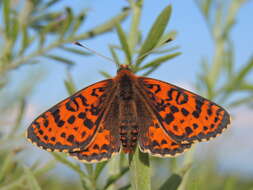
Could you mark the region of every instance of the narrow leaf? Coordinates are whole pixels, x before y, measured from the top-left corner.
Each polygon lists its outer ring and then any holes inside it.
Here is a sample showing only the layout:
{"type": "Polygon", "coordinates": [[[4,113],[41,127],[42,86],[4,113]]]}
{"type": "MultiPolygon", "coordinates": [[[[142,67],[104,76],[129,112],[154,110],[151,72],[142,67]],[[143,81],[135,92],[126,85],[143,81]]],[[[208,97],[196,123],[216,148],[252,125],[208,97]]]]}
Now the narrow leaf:
{"type": "Polygon", "coordinates": [[[7,154],[5,158],[1,160],[3,161],[2,162],[0,170],[0,182],[4,180],[5,177],[6,179],[6,174],[10,173],[8,172],[11,167],[12,167],[13,163],[12,157],[13,158],[14,156],[12,151],[11,153],[7,154]]]}
{"type": "Polygon", "coordinates": [[[5,30],[5,34],[8,35],[10,34],[10,5],[11,1],[9,0],[3,0],[3,12],[4,18],[5,30]]]}
{"type": "Polygon", "coordinates": [[[63,27],[61,27],[61,29],[60,34],[61,32],[60,38],[63,38],[66,33],[67,33],[70,28],[71,24],[73,21],[74,17],[71,9],[67,7],[66,10],[67,15],[66,13],[66,19],[64,19],[63,23],[63,27]]]}
{"type": "Polygon", "coordinates": [[[102,71],[100,71],[98,72],[106,78],[112,78],[112,77],[109,73],[102,71]]]}
{"type": "Polygon", "coordinates": [[[34,175],[37,176],[41,177],[47,173],[51,170],[55,168],[56,164],[56,161],[54,160],[50,160],[52,161],[48,161],[45,165],[42,166],[44,167],[40,167],[34,171],[34,175]]]}
{"type": "Polygon", "coordinates": [[[143,56],[145,54],[150,51],[156,46],[164,32],[168,23],[171,13],[171,6],[169,5],[163,10],[156,20],[151,29],[149,32],[149,33],[141,48],[140,52],[138,56],[136,64],[137,66],[144,60],[147,55],[143,56]]]}
{"type": "Polygon", "coordinates": [[[68,74],[67,72],[68,78],[67,80],[64,80],[65,87],[67,90],[69,94],[70,95],[74,94],[76,91],[75,85],[71,76],[69,72],[68,74]]]}
{"type": "Polygon", "coordinates": [[[231,108],[240,106],[241,105],[246,105],[250,103],[253,103],[253,95],[251,95],[251,96],[239,99],[232,102],[228,105],[228,107],[232,107],[231,108]]]}
{"type": "Polygon", "coordinates": [[[74,63],[74,62],[65,58],[59,56],[53,55],[45,55],[43,56],[51,59],[52,59],[56,61],[70,65],[73,65],[74,63]]]}
{"type": "Polygon", "coordinates": [[[128,43],[126,37],[126,36],[123,30],[119,24],[117,24],[116,26],[118,37],[119,35],[119,38],[122,48],[127,60],[128,64],[131,64],[132,61],[131,54],[128,43]]]}
{"type": "Polygon", "coordinates": [[[23,24],[22,28],[21,26],[22,34],[22,40],[21,45],[22,43],[19,54],[21,55],[22,54],[25,52],[25,49],[26,51],[29,44],[29,38],[27,30],[27,28],[28,30],[27,25],[23,24]]]}
{"type": "Polygon", "coordinates": [[[119,190],[130,190],[131,184],[128,184],[118,189],[119,190]]]}
{"type": "Polygon", "coordinates": [[[110,46],[109,47],[110,51],[112,55],[112,57],[116,65],[119,67],[120,63],[119,59],[117,55],[114,50],[114,47],[110,46]]]}
{"type": "Polygon", "coordinates": [[[138,70],[142,70],[145,69],[159,65],[165,62],[166,61],[171,59],[181,54],[182,53],[178,52],[177,53],[166,55],[158,58],[146,64],[138,70]]]}
{"type": "Polygon", "coordinates": [[[156,47],[157,48],[158,48],[166,44],[167,44],[168,40],[170,40],[170,41],[175,39],[177,35],[177,32],[175,31],[171,31],[167,33],[162,36],[159,41],[156,47]]]}
{"type": "Polygon", "coordinates": [[[94,175],[95,180],[97,180],[97,179],[101,173],[103,169],[104,169],[108,162],[103,162],[96,164],[94,175]]]}
{"type": "Polygon", "coordinates": [[[83,22],[84,24],[85,14],[86,13],[82,13],[78,16],[77,17],[75,20],[75,22],[73,26],[72,34],[76,33],[82,24],[83,22]]]}
{"type": "Polygon", "coordinates": [[[45,8],[48,8],[55,4],[59,2],[61,0],[51,0],[45,4],[45,8]]]}
{"type": "Polygon", "coordinates": [[[139,26],[141,18],[141,15],[143,4],[142,0],[140,1],[129,1],[129,3],[131,7],[132,12],[131,27],[128,36],[129,41],[129,45],[131,52],[133,52],[137,44],[141,42],[141,34],[139,30],[139,26]]]}
{"type": "Polygon", "coordinates": [[[248,63],[239,71],[235,80],[235,82],[239,83],[237,82],[239,81],[243,81],[249,72],[253,70],[253,56],[248,63]]]}
{"type": "Polygon", "coordinates": [[[13,18],[11,24],[12,28],[11,26],[11,35],[12,43],[14,44],[16,42],[19,32],[19,23],[17,18],[13,18]]]}
{"type": "Polygon", "coordinates": [[[63,46],[60,47],[60,48],[66,51],[80,55],[91,55],[91,53],[89,52],[85,52],[84,50],[80,50],[76,49],[63,46]]]}
{"type": "Polygon", "coordinates": [[[104,189],[107,189],[110,185],[114,183],[120,178],[128,171],[129,171],[129,167],[126,167],[124,168],[120,171],[121,172],[116,175],[110,176],[108,180],[107,181],[106,185],[105,185],[104,189]]]}
{"type": "Polygon", "coordinates": [[[82,177],[87,178],[86,174],[80,169],[80,167],[74,164],[63,156],[62,154],[53,152],[51,153],[55,158],[55,159],[67,166],[75,171],[82,177]]]}
{"type": "Polygon", "coordinates": [[[87,38],[90,38],[99,34],[101,34],[112,30],[115,26],[115,25],[123,20],[128,16],[129,12],[129,10],[124,10],[123,12],[112,18],[106,22],[100,25],[95,27],[87,32],[84,33],[75,38],[74,41],[76,41],[87,38]]]}
{"type": "Polygon", "coordinates": [[[159,189],[160,190],[177,190],[179,186],[182,181],[182,177],[180,175],[176,174],[172,174],[164,183],[159,189]]]}
{"type": "Polygon", "coordinates": [[[24,166],[24,170],[26,175],[28,179],[26,180],[29,182],[29,186],[31,190],[41,190],[41,189],[37,180],[30,169],[28,167],[24,166]]]}

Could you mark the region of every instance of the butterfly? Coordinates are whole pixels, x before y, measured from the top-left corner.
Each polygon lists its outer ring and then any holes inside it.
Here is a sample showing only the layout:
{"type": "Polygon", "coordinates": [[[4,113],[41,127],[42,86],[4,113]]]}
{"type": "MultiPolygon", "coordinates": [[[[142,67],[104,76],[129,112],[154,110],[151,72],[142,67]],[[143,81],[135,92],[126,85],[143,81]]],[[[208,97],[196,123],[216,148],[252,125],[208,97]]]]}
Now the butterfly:
{"type": "Polygon", "coordinates": [[[195,142],[206,141],[211,139],[222,133],[226,129],[230,123],[230,116],[226,110],[213,102],[198,95],[169,83],[151,78],[138,76],[133,73],[128,65],[121,65],[115,77],[98,82],[83,89],[52,107],[34,120],[29,127],[27,131],[27,138],[33,143],[43,149],[50,151],[55,151],[66,152],[71,156],[85,162],[92,163],[108,160],[122,149],[124,153],[132,153],[137,146],[142,151],[158,157],[171,157],[179,155],[189,149],[195,142]]]}

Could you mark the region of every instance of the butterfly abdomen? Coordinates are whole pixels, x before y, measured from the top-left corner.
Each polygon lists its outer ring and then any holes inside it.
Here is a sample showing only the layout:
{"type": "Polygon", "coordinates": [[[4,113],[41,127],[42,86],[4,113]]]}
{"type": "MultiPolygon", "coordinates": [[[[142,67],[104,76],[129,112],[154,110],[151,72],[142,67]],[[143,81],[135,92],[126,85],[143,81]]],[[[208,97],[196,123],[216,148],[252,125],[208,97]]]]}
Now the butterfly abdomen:
{"type": "Polygon", "coordinates": [[[126,153],[133,152],[136,146],[138,137],[138,126],[136,125],[121,125],[120,128],[120,137],[121,143],[123,147],[123,151],[126,153]]]}
{"type": "Polygon", "coordinates": [[[119,79],[118,93],[119,105],[119,127],[120,137],[121,143],[123,147],[123,151],[127,153],[129,152],[133,152],[136,146],[139,132],[139,129],[137,125],[137,111],[134,92],[132,79],[131,76],[126,73],[123,73],[119,79]]]}
{"type": "Polygon", "coordinates": [[[133,152],[136,146],[139,130],[138,126],[137,125],[137,111],[135,102],[132,100],[128,100],[124,101],[121,101],[119,104],[119,127],[120,139],[123,147],[123,151],[126,152],[133,152]]]}

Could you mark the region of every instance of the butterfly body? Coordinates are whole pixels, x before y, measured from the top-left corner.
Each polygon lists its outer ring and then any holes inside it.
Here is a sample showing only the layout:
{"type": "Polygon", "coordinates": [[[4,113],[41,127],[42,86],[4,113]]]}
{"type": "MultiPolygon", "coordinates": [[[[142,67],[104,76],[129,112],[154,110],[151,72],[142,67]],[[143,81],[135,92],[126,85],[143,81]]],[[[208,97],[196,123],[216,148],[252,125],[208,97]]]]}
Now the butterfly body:
{"type": "Polygon", "coordinates": [[[113,155],[119,152],[122,146],[124,153],[132,153],[137,146],[143,151],[159,157],[175,156],[184,152],[190,148],[192,144],[198,141],[204,141],[215,137],[221,133],[230,123],[229,115],[225,109],[210,101],[198,95],[171,84],[151,78],[139,77],[132,72],[127,65],[121,65],[115,77],[110,79],[98,82],[83,89],[49,109],[32,122],[27,133],[28,139],[41,148],[52,151],[62,151],[85,162],[97,162],[109,159],[113,155]]]}

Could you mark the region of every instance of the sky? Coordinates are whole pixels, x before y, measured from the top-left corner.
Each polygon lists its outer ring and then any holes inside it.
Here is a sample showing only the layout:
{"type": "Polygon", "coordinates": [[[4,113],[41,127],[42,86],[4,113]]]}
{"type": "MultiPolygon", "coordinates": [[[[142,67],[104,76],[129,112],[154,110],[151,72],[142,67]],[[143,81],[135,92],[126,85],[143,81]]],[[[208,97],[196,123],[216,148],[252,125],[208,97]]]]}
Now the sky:
{"type": "MultiPolygon", "coordinates": [[[[141,30],[146,35],[154,20],[159,13],[166,5],[171,4],[173,8],[172,16],[167,30],[178,30],[178,35],[173,44],[179,45],[182,55],[168,62],[150,76],[151,77],[166,81],[180,86],[192,90],[196,79],[196,75],[200,68],[200,60],[204,57],[211,58],[213,53],[213,42],[210,36],[202,16],[193,1],[185,1],[145,0],[142,16],[141,30]]],[[[40,64],[32,66],[25,66],[12,73],[12,80],[13,84],[17,84],[21,79],[32,73],[45,76],[42,80],[38,83],[29,101],[31,105],[28,119],[28,123],[32,121],[37,115],[68,96],[63,82],[66,77],[66,67],[61,64],[50,61],[46,61],[40,64]]],[[[237,142],[246,135],[246,140],[239,142],[247,147],[252,146],[248,130],[252,130],[252,126],[249,126],[250,120],[250,111],[245,108],[240,108],[233,113],[239,113],[234,128],[224,135],[224,140],[220,138],[216,141],[211,143],[207,146],[214,147],[218,147],[219,151],[217,155],[221,164],[221,168],[225,170],[236,170],[241,160],[245,160],[245,167],[241,168],[242,173],[249,173],[253,175],[253,168],[247,167],[250,160],[246,158],[253,155],[253,151],[246,148],[241,150],[240,155],[231,149],[234,147],[241,149],[237,142]],[[231,145],[230,140],[234,141],[231,145]]],[[[239,13],[236,26],[232,32],[232,37],[235,47],[237,68],[245,64],[252,54],[253,50],[253,25],[250,19],[253,8],[253,0],[242,7],[239,13]]],[[[81,89],[90,84],[103,79],[98,70],[104,70],[113,75],[117,74],[115,65],[97,56],[85,57],[81,57],[71,54],[67,56],[77,64],[70,72],[78,89],[81,89]]],[[[97,25],[118,13],[127,3],[123,0],[91,0],[89,1],[75,0],[70,1],[63,1],[62,8],[66,5],[73,7],[76,12],[86,8],[90,10],[87,20],[82,29],[85,30],[97,25]]],[[[113,32],[91,40],[79,41],[98,52],[110,57],[110,53],[107,46],[109,43],[118,44],[117,34],[113,32]]],[[[125,29],[130,24],[128,19],[123,25],[125,29]]],[[[200,150],[204,149],[205,144],[200,146],[200,150]]]]}

